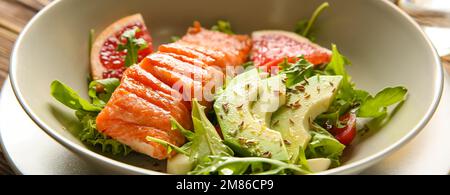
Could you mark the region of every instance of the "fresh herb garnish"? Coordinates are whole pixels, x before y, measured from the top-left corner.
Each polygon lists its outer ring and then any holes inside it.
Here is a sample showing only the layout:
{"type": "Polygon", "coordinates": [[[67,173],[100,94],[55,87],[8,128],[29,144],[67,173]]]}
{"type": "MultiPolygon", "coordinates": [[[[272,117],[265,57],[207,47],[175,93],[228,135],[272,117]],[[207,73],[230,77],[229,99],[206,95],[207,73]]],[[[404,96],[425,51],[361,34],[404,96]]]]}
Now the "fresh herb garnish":
{"type": "Polygon", "coordinates": [[[117,50],[120,51],[126,51],[127,53],[125,59],[125,67],[129,67],[137,63],[138,61],[138,51],[141,50],[148,48],[148,43],[142,38],[136,39],[136,34],[141,30],[137,27],[129,30],[126,30],[121,36],[121,38],[126,39],[126,43],[124,44],[119,44],[117,50]]]}
{"type": "Polygon", "coordinates": [[[329,7],[329,3],[327,2],[326,2],[322,4],[317,8],[316,9],[309,20],[302,20],[297,23],[294,31],[298,34],[309,39],[314,42],[316,38],[315,38],[313,29],[312,28],[314,24],[318,17],[323,11],[324,10],[329,7]]]}
{"type": "Polygon", "coordinates": [[[305,78],[308,78],[314,75],[315,73],[313,69],[314,65],[312,64],[308,61],[302,56],[301,55],[295,63],[289,63],[287,57],[281,64],[280,62],[279,66],[281,70],[280,74],[285,74],[286,76],[286,81],[285,83],[288,88],[293,86],[300,82],[305,80],[305,78]]]}
{"type": "Polygon", "coordinates": [[[233,34],[235,34],[232,29],[231,26],[230,22],[223,20],[218,20],[216,25],[213,26],[212,25],[211,30],[221,32],[232,35],[233,34]]]}
{"type": "Polygon", "coordinates": [[[115,89],[120,85],[120,80],[116,78],[109,78],[107,79],[97,80],[90,82],[89,87],[88,95],[92,98],[92,104],[103,108],[106,104],[110,98],[115,89]]]}

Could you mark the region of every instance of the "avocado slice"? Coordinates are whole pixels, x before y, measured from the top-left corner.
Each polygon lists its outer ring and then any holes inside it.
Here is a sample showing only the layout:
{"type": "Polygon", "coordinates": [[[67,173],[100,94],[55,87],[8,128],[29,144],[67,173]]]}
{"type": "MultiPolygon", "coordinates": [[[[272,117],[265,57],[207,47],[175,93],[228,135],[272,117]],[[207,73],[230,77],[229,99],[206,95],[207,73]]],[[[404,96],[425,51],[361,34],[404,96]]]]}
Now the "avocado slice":
{"type": "Polygon", "coordinates": [[[322,76],[317,75],[312,77],[289,88],[287,94],[287,100],[286,104],[273,114],[270,127],[275,130],[279,131],[282,135],[289,155],[289,161],[295,163],[298,157],[300,146],[304,149],[311,138],[310,133],[309,135],[310,124],[318,115],[328,110],[328,108],[334,99],[342,80],[342,76],[322,76]]]}
{"type": "Polygon", "coordinates": [[[224,92],[217,97],[214,107],[224,138],[224,142],[238,154],[244,156],[254,156],[270,158],[284,161],[288,161],[288,155],[280,132],[268,128],[265,121],[265,116],[260,113],[254,114],[252,108],[255,106],[253,102],[257,100],[260,95],[261,84],[267,81],[262,82],[258,70],[254,69],[243,73],[231,80],[224,92]]]}
{"type": "Polygon", "coordinates": [[[286,103],[286,87],[282,80],[286,77],[283,75],[277,75],[260,81],[259,86],[258,97],[257,101],[253,103],[251,112],[253,113],[254,117],[262,121],[263,125],[270,126],[271,117],[273,112],[277,111],[280,107],[286,103]]]}

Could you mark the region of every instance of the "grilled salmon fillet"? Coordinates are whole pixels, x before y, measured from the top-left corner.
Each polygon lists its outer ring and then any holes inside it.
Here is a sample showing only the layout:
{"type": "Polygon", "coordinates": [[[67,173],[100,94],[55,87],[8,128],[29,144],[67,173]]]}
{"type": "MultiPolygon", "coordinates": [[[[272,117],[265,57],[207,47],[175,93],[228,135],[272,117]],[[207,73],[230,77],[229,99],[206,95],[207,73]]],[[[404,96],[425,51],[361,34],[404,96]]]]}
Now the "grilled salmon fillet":
{"type": "Polygon", "coordinates": [[[248,35],[231,35],[219,32],[208,30],[201,27],[200,23],[195,22],[193,27],[189,28],[187,34],[174,43],[170,44],[162,45],[159,47],[159,51],[163,52],[180,54],[199,59],[210,66],[217,66],[223,69],[227,66],[238,66],[246,62],[252,45],[252,41],[248,35]]]}
{"type": "Polygon", "coordinates": [[[185,141],[184,136],[178,131],[172,130],[170,120],[172,117],[187,129],[192,129],[192,123],[188,109],[182,100],[181,94],[177,91],[172,89],[167,85],[157,79],[138,65],[136,65],[126,70],[119,86],[115,91],[105,107],[100,113],[96,119],[97,129],[101,132],[129,146],[135,151],[146,154],[157,159],[163,159],[168,157],[166,148],[156,143],[148,142],[145,138],[150,136],[164,140],[175,145],[182,145],[185,141]]]}
{"type": "Polygon", "coordinates": [[[128,145],[134,150],[157,159],[164,159],[172,155],[167,153],[167,148],[160,144],[146,140],[147,135],[163,140],[177,146],[185,144],[185,138],[180,132],[172,129],[171,118],[176,119],[185,129],[192,129],[192,123],[190,115],[191,101],[195,97],[202,104],[210,108],[215,88],[222,85],[224,75],[223,71],[226,66],[238,66],[247,60],[251,47],[251,40],[248,36],[240,35],[229,35],[204,29],[197,23],[195,24],[182,39],[174,43],[161,45],[158,52],[151,54],[142,60],[140,64],[128,68],[124,73],[119,87],[115,90],[107,104],[96,119],[97,129],[101,132],[124,144],[128,145]],[[211,97],[207,98],[207,92],[211,97]]]}

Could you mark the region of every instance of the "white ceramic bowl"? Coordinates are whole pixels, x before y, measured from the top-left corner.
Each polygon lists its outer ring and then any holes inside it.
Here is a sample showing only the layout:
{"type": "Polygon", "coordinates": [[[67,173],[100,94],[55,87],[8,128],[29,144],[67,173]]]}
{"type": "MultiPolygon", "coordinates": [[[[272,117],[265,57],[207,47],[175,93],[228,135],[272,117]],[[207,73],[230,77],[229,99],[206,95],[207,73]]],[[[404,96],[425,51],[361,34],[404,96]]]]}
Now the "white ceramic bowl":
{"type": "MultiPolygon", "coordinates": [[[[50,96],[49,87],[51,81],[58,79],[69,85],[87,97],[86,79],[88,75],[88,32],[92,27],[98,32],[113,21],[124,16],[139,12],[143,14],[157,45],[168,41],[171,35],[182,35],[193,20],[198,20],[208,27],[218,19],[228,19],[239,33],[249,33],[254,30],[267,29],[292,29],[297,20],[306,18],[323,0],[233,0],[221,1],[199,0],[186,1],[182,0],[95,0],[57,0],[34,17],[21,34],[15,46],[11,61],[10,76],[16,96],[27,113],[43,130],[60,143],[85,159],[93,162],[108,173],[137,174],[158,174],[162,172],[154,171],[151,158],[136,154],[126,157],[108,157],[94,149],[87,147],[72,134],[77,125],[73,112],[57,102],[50,96]]],[[[365,137],[346,152],[343,166],[320,173],[323,174],[345,174],[356,173],[377,162],[403,145],[420,131],[433,115],[441,96],[443,83],[443,73],[438,56],[427,38],[417,24],[388,1],[376,0],[341,0],[330,2],[331,6],[320,18],[317,24],[318,32],[318,42],[326,47],[335,42],[342,52],[350,58],[354,64],[349,70],[358,87],[374,92],[387,86],[404,85],[409,89],[409,98],[387,126],[365,137]]]]}

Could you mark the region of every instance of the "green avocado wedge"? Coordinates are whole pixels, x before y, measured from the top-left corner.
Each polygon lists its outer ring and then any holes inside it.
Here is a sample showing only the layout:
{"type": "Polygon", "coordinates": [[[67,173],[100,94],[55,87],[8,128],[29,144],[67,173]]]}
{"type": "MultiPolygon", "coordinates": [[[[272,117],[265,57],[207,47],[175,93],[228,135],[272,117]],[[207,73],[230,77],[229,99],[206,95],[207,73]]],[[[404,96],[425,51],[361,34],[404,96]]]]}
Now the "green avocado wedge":
{"type": "Polygon", "coordinates": [[[299,150],[306,147],[311,138],[309,131],[311,122],[320,114],[328,110],[329,106],[333,101],[339,89],[342,80],[342,76],[328,76],[316,75],[289,88],[287,94],[287,104],[280,108],[277,112],[273,113],[270,127],[275,130],[281,133],[285,143],[289,157],[289,162],[294,163],[297,161],[299,154],[299,150]]]}
{"type": "Polygon", "coordinates": [[[224,137],[224,142],[236,152],[239,156],[245,156],[264,157],[284,161],[288,161],[288,155],[281,133],[270,129],[266,124],[265,120],[266,116],[261,114],[253,114],[253,108],[255,103],[260,97],[261,85],[266,80],[261,78],[257,69],[252,69],[239,75],[232,79],[223,93],[217,97],[214,107],[215,112],[224,137]]]}

